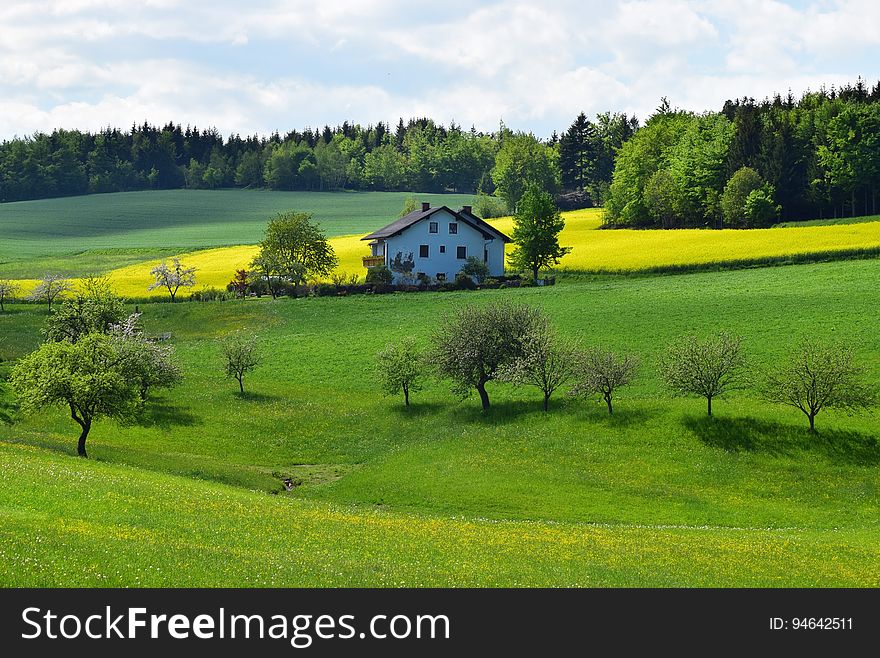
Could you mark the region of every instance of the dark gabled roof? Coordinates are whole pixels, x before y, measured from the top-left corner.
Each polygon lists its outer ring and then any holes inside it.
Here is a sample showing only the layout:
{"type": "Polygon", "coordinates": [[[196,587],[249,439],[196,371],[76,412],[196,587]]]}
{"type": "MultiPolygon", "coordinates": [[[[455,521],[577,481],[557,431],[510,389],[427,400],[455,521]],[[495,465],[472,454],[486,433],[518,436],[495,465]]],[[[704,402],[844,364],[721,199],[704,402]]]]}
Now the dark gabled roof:
{"type": "Polygon", "coordinates": [[[372,240],[385,239],[401,233],[407,228],[441,210],[445,210],[459,220],[470,225],[489,238],[499,237],[505,242],[510,242],[511,239],[475,215],[461,211],[456,212],[444,205],[424,210],[415,210],[376,231],[361,238],[361,240],[372,240]]]}
{"type": "Polygon", "coordinates": [[[445,206],[439,206],[425,210],[416,210],[409,213],[389,224],[368,235],[364,236],[361,240],[368,240],[388,238],[401,232],[410,226],[438,211],[442,209],[446,209],[453,214],[457,214],[445,206]]]}
{"type": "Polygon", "coordinates": [[[483,232],[490,232],[501,238],[505,243],[512,242],[511,238],[502,232],[471,212],[467,211],[463,207],[457,214],[483,232]]]}

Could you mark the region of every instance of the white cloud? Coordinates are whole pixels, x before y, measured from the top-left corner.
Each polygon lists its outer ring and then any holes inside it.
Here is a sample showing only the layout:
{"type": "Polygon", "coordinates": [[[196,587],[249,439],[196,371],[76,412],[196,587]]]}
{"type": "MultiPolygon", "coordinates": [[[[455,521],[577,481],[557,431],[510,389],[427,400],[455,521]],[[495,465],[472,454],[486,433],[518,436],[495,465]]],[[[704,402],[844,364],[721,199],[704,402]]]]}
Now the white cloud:
{"type": "Polygon", "coordinates": [[[709,20],[701,15],[688,3],[683,0],[636,0],[620,4],[614,17],[605,24],[608,43],[620,43],[622,48],[630,46],[632,42],[639,46],[660,47],[669,47],[698,42],[717,37],[717,30],[709,20]]]}
{"type": "Polygon", "coordinates": [[[696,110],[717,109],[726,98],[803,89],[880,75],[872,49],[880,44],[880,4],[869,0],[821,1],[798,7],[776,0],[746,0],[736,3],[708,0],[549,1],[505,0],[428,2],[392,0],[251,0],[246,11],[234,0],[44,0],[0,3],[0,137],[60,127],[94,128],[150,120],[215,125],[225,132],[265,132],[351,120],[365,123],[423,114],[491,130],[503,118],[508,125],[545,134],[564,129],[578,111],[622,110],[645,117],[665,95],[676,105],[696,110]]]}

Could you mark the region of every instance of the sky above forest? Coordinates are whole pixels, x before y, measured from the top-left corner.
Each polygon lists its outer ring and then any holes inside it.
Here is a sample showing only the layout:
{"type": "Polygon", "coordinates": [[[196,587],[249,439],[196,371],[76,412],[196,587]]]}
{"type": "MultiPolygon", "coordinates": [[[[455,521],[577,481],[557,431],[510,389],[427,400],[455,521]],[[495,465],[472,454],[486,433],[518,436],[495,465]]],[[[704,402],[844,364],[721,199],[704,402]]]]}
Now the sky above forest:
{"type": "Polygon", "coordinates": [[[646,119],[665,95],[673,107],[696,111],[719,110],[726,99],[747,95],[760,99],[775,92],[802,92],[865,78],[872,85],[880,78],[880,4],[874,0],[783,2],[772,0],[641,0],[611,3],[588,0],[501,1],[447,0],[440,2],[385,0],[35,0],[0,0],[0,139],[60,128],[98,130],[106,126],[129,127],[134,123],[177,123],[218,128],[224,135],[279,132],[351,121],[364,124],[421,116],[492,132],[502,120],[509,128],[530,131],[542,137],[564,130],[578,113],[625,112],[646,119]]]}

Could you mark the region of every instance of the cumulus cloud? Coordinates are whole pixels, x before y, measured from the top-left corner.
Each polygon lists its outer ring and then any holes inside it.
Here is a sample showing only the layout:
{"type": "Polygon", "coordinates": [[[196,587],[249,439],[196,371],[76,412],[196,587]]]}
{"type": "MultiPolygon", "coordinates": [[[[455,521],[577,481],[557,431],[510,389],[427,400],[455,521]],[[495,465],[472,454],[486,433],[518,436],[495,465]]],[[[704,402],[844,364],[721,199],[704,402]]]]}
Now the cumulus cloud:
{"type": "Polygon", "coordinates": [[[665,95],[675,105],[693,110],[718,109],[726,98],[812,88],[880,74],[873,49],[880,45],[880,5],[870,0],[823,1],[797,5],[777,0],[625,0],[614,4],[592,0],[502,0],[427,2],[416,0],[252,0],[245,11],[233,0],[13,0],[0,4],[0,138],[58,127],[92,129],[147,120],[216,126],[225,133],[266,132],[352,120],[367,123],[423,114],[491,131],[499,121],[543,135],[565,128],[577,112],[624,111],[646,117],[665,95]]]}

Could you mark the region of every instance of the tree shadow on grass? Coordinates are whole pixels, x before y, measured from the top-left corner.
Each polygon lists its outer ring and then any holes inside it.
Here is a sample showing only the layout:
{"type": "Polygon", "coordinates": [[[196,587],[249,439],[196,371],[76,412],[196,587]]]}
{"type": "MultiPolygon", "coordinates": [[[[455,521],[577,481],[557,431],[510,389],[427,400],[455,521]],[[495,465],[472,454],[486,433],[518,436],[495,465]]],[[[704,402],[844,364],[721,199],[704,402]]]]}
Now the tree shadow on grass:
{"type": "Polygon", "coordinates": [[[185,408],[161,400],[157,401],[153,400],[147,403],[145,407],[137,416],[135,424],[144,427],[157,427],[166,430],[176,426],[194,426],[202,423],[202,419],[185,408]]]}
{"type": "Polygon", "coordinates": [[[505,425],[514,423],[525,415],[549,417],[555,415],[571,413],[571,406],[561,399],[551,399],[549,409],[546,413],[543,409],[543,404],[541,400],[504,400],[497,402],[492,401],[489,409],[485,411],[481,407],[479,399],[471,399],[465,401],[456,411],[456,416],[467,422],[479,423],[489,425],[505,425]]]}
{"type": "Polygon", "coordinates": [[[394,414],[402,419],[407,418],[417,418],[438,413],[449,407],[449,403],[439,402],[425,402],[411,401],[409,406],[404,405],[402,401],[390,407],[390,409],[394,414]]]}
{"type": "Polygon", "coordinates": [[[274,402],[279,400],[282,398],[278,395],[249,391],[245,391],[244,393],[238,392],[234,394],[237,399],[248,402],[261,403],[274,402]]]}
{"type": "Polygon", "coordinates": [[[684,425],[705,444],[731,452],[750,452],[790,456],[797,453],[810,452],[820,454],[836,463],[872,466],[880,464],[880,443],[874,436],[853,431],[826,429],[811,434],[807,428],[752,418],[723,418],[703,416],[685,418],[684,425]]]}
{"type": "Polygon", "coordinates": [[[622,429],[628,429],[634,426],[643,425],[650,419],[656,415],[648,410],[637,408],[631,408],[624,405],[620,406],[615,405],[613,414],[609,414],[606,407],[603,402],[601,407],[597,405],[595,408],[591,408],[585,415],[585,419],[595,422],[603,423],[607,426],[622,429]]]}

